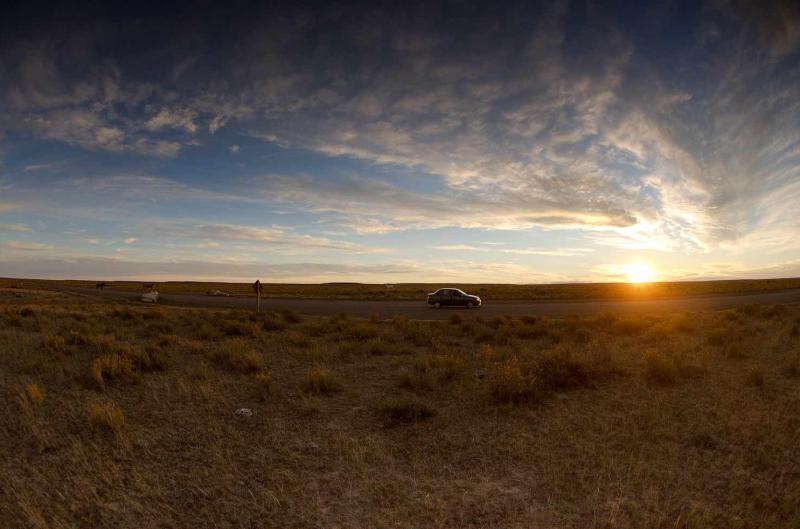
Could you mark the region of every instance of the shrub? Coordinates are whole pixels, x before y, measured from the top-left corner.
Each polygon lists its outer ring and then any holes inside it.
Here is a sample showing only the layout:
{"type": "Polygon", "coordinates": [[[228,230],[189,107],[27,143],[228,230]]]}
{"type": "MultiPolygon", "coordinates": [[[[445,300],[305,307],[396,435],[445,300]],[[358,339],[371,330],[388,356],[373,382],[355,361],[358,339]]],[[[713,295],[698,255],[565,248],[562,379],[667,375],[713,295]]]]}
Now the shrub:
{"type": "Polygon", "coordinates": [[[149,324],[145,327],[142,334],[147,337],[156,337],[160,335],[166,335],[173,334],[174,330],[173,326],[169,323],[164,321],[158,321],[149,324]]]}
{"type": "Polygon", "coordinates": [[[65,341],[67,345],[78,346],[84,346],[92,344],[92,337],[82,330],[70,330],[65,337],[65,341]]]}
{"type": "Polygon", "coordinates": [[[211,325],[206,323],[199,327],[196,333],[197,338],[203,341],[218,341],[222,338],[222,334],[218,329],[211,325]]]}
{"type": "Polygon", "coordinates": [[[345,326],[344,326],[337,339],[344,340],[365,340],[377,337],[378,333],[374,325],[369,324],[365,322],[360,322],[345,326]]]}
{"type": "Polygon", "coordinates": [[[500,328],[504,323],[504,319],[500,316],[496,316],[491,318],[488,322],[488,326],[496,330],[500,328]]]}
{"type": "Polygon", "coordinates": [[[454,325],[459,325],[463,323],[463,318],[460,314],[456,313],[455,313],[450,316],[448,320],[449,324],[454,325]]]}
{"type": "Polygon", "coordinates": [[[477,344],[489,344],[494,341],[494,337],[497,332],[492,329],[484,329],[478,333],[475,337],[474,342],[477,344]]]}
{"type": "Polygon", "coordinates": [[[305,334],[297,330],[291,330],[281,336],[285,343],[294,348],[299,349],[306,349],[310,347],[313,343],[311,338],[305,334]]]}
{"type": "Polygon", "coordinates": [[[748,356],[747,351],[743,344],[740,342],[731,341],[724,344],[722,348],[722,352],[726,358],[737,360],[745,358],[748,356]]]}
{"type": "Polygon", "coordinates": [[[326,394],[336,392],[341,390],[341,385],[327,369],[317,366],[310,369],[306,374],[303,381],[302,388],[306,393],[317,394],[326,394]]]}
{"type": "Polygon", "coordinates": [[[502,403],[519,404],[537,402],[542,396],[542,387],[534,371],[528,365],[524,364],[515,356],[505,361],[496,363],[490,368],[488,380],[490,393],[495,402],[502,403]]]}
{"type": "Polygon", "coordinates": [[[157,342],[158,346],[163,347],[173,347],[181,343],[181,339],[177,335],[173,334],[163,334],[158,337],[157,342]]]}
{"type": "Polygon", "coordinates": [[[125,321],[134,321],[139,319],[140,315],[139,313],[129,308],[116,307],[110,310],[107,314],[112,318],[119,319],[125,321]]]}
{"type": "Polygon", "coordinates": [[[784,305],[780,304],[775,304],[777,305],[765,306],[762,309],[762,316],[766,318],[779,318],[785,316],[789,313],[789,309],[784,305]]]}
{"type": "Polygon", "coordinates": [[[152,307],[145,310],[142,314],[142,318],[146,320],[162,320],[169,319],[170,315],[165,309],[158,307],[152,307]]]}
{"type": "Polygon", "coordinates": [[[493,360],[494,353],[493,349],[491,345],[485,342],[474,355],[477,360],[485,362],[489,362],[493,360]]]}
{"type": "Polygon", "coordinates": [[[560,390],[589,386],[589,375],[585,364],[575,358],[568,349],[558,349],[543,352],[536,360],[536,369],[538,377],[542,384],[549,388],[560,390]]]}
{"type": "Polygon", "coordinates": [[[384,403],[381,407],[381,411],[391,424],[410,423],[428,419],[436,415],[436,410],[425,403],[418,400],[410,399],[399,399],[384,403]]]}
{"type": "Polygon", "coordinates": [[[551,335],[548,329],[536,323],[525,323],[515,328],[513,332],[514,336],[520,339],[527,340],[535,340],[545,338],[551,335]]]}
{"type": "Polygon", "coordinates": [[[19,328],[23,326],[23,321],[22,317],[18,314],[11,314],[7,312],[5,316],[5,320],[6,326],[10,328],[14,327],[15,328],[19,328]]]}
{"type": "Polygon", "coordinates": [[[27,307],[22,307],[19,312],[19,316],[26,318],[32,318],[37,316],[37,312],[34,308],[25,306],[27,307]]]}
{"type": "Polygon", "coordinates": [[[91,341],[91,344],[95,352],[99,354],[118,354],[123,355],[130,352],[130,347],[126,344],[116,342],[113,336],[104,335],[94,337],[91,341]]]}
{"type": "Polygon", "coordinates": [[[399,386],[404,388],[416,390],[430,390],[436,385],[430,363],[427,359],[421,358],[417,358],[411,364],[401,369],[400,376],[399,386]]]}
{"type": "Polygon", "coordinates": [[[609,313],[604,313],[595,318],[594,322],[596,326],[602,329],[607,330],[613,327],[617,322],[618,318],[615,314],[609,313]]]}
{"type": "Polygon", "coordinates": [[[760,312],[760,307],[756,304],[747,304],[749,305],[744,305],[736,308],[735,311],[739,314],[746,317],[751,317],[758,316],[760,312]]]}
{"type": "Polygon", "coordinates": [[[93,430],[109,434],[118,441],[122,440],[124,436],[125,421],[123,413],[115,403],[110,401],[106,402],[93,404],[89,410],[89,423],[93,430]]]}
{"type": "Polygon", "coordinates": [[[629,336],[639,334],[646,330],[650,325],[649,321],[642,318],[630,318],[623,320],[618,320],[613,327],[613,333],[629,336]]]}
{"type": "Polygon", "coordinates": [[[254,337],[258,335],[260,331],[260,327],[256,323],[241,321],[232,321],[226,323],[223,329],[224,334],[227,336],[254,337]]]}
{"type": "Polygon", "coordinates": [[[260,371],[263,367],[263,359],[259,354],[252,350],[245,350],[246,343],[241,342],[223,345],[213,352],[212,359],[219,365],[229,370],[248,374],[260,371]]]}
{"type": "Polygon", "coordinates": [[[450,354],[442,354],[432,358],[431,363],[438,370],[437,377],[438,381],[443,384],[450,382],[459,378],[463,375],[465,368],[465,362],[463,358],[450,354]]]}
{"type": "Polygon", "coordinates": [[[165,353],[158,347],[154,346],[149,346],[143,351],[136,351],[131,354],[131,358],[135,369],[143,372],[164,371],[167,366],[167,361],[165,353]]]}
{"type": "Polygon", "coordinates": [[[676,331],[684,333],[689,333],[695,331],[695,318],[689,314],[684,313],[675,317],[672,322],[672,328],[676,331]]]}
{"type": "Polygon", "coordinates": [[[285,322],[292,324],[300,323],[303,319],[301,315],[299,315],[296,311],[289,309],[284,309],[277,312],[282,316],[282,317],[285,322]]]}
{"type": "Polygon", "coordinates": [[[261,322],[262,326],[262,329],[266,331],[280,331],[286,329],[288,325],[277,313],[267,313],[261,322]]]}

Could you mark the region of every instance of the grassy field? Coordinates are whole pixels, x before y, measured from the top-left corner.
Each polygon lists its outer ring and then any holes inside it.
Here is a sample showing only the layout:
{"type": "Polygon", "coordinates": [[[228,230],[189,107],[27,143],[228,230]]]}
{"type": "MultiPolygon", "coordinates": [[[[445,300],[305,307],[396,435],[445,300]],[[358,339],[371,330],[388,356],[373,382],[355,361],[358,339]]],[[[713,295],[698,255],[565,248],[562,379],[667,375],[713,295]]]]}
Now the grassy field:
{"type": "MultiPolygon", "coordinates": [[[[693,295],[727,294],[800,288],[800,278],[780,279],[707,281],[685,282],[661,282],[646,284],[613,283],[547,284],[542,285],[402,283],[389,288],[382,284],[343,283],[303,284],[264,283],[262,296],[271,298],[382,300],[424,300],[426,294],[443,287],[456,287],[490,301],[562,300],[585,299],[635,299],[666,298],[693,295]]],[[[250,284],[231,283],[164,282],[158,284],[159,291],[168,294],[204,294],[212,290],[219,290],[235,296],[253,296],[250,284]]],[[[23,279],[0,279],[0,287],[12,287],[47,289],[68,286],[94,288],[97,282],[73,280],[55,281],[23,279]]],[[[142,282],[117,281],[107,283],[109,288],[131,291],[141,291],[142,282]]]]}
{"type": "Polygon", "coordinates": [[[0,430],[0,528],[331,528],[800,528],[800,307],[752,306],[724,312],[558,319],[521,318],[467,319],[456,313],[446,322],[352,320],[345,317],[303,319],[294,314],[130,306],[17,288],[0,290],[0,394],[3,426],[0,430]]]}

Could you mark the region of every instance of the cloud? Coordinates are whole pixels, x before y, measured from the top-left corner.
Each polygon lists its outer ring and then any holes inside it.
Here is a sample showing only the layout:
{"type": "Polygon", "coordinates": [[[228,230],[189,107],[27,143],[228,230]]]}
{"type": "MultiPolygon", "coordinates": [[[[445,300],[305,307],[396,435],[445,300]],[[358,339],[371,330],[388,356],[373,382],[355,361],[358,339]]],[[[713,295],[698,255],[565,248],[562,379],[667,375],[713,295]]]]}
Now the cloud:
{"type": "Polygon", "coordinates": [[[290,227],[275,226],[263,227],[228,224],[158,222],[144,225],[141,230],[164,237],[204,241],[203,245],[210,248],[225,242],[253,243],[252,250],[256,250],[276,247],[290,253],[306,252],[313,250],[337,251],[355,253],[386,253],[390,250],[385,248],[365,246],[351,242],[298,233],[290,227]]]}
{"type": "Polygon", "coordinates": [[[0,224],[0,231],[21,232],[29,232],[34,231],[28,225],[22,224],[0,224]]]}
{"type": "MultiPolygon", "coordinates": [[[[259,30],[220,37],[218,21],[197,24],[191,34],[141,35],[133,47],[114,29],[91,33],[42,18],[41,33],[22,36],[1,49],[0,129],[92,150],[167,158],[181,156],[185,145],[200,144],[203,134],[242,134],[290,150],[348,159],[346,176],[315,164],[303,175],[269,175],[259,180],[253,193],[223,195],[164,178],[118,176],[73,181],[94,193],[119,193],[139,199],[258,201],[290,211],[310,212],[359,234],[386,234],[397,230],[443,228],[581,230],[592,245],[693,254],[740,245],[770,251],[793,244],[800,226],[795,209],[800,178],[799,15],[795,3],[781,1],[760,10],[742,2],[711,2],[690,19],[677,21],[691,38],[679,40],[659,26],[648,27],[648,46],[640,46],[639,28],[624,27],[615,11],[567,3],[516,3],[515,9],[463,8],[457,20],[446,20],[448,11],[412,5],[400,8],[349,6],[309,11],[300,6],[248,12],[247,20],[258,20],[259,30]],[[139,58],[161,52],[143,74],[139,58]],[[110,54],[122,41],[137,54],[110,54]],[[694,65],[689,75],[674,65],[694,65]]],[[[274,244],[276,239],[292,239],[288,246],[347,249],[345,243],[311,236],[305,245],[298,234],[249,234],[249,240],[274,244]]],[[[576,257],[574,249],[531,248],[505,253],[576,257]]],[[[229,228],[227,236],[242,237],[247,230],[229,228]]]]}
{"type": "Polygon", "coordinates": [[[636,222],[623,211],[604,211],[602,207],[594,211],[576,211],[553,200],[516,195],[508,191],[498,191],[492,194],[466,189],[455,190],[445,195],[409,191],[381,181],[353,178],[335,181],[306,176],[291,177],[270,175],[257,180],[257,184],[261,186],[261,196],[291,204],[297,208],[319,213],[337,213],[345,216],[344,224],[359,233],[384,232],[400,229],[450,227],[508,229],[525,229],[535,226],[560,227],[624,227],[636,222]]]}
{"type": "Polygon", "coordinates": [[[440,245],[430,247],[433,249],[445,251],[488,251],[488,249],[486,248],[477,247],[472,245],[460,244],[451,244],[449,245],[440,245]]]}
{"type": "Polygon", "coordinates": [[[128,237],[130,238],[126,238],[124,241],[125,244],[132,244],[138,241],[138,239],[134,237],[128,237]]]}
{"type": "Polygon", "coordinates": [[[30,251],[37,251],[48,250],[53,249],[53,247],[45,244],[34,242],[14,241],[10,241],[2,245],[6,248],[11,250],[30,251]]]}
{"type": "Polygon", "coordinates": [[[504,253],[520,255],[530,255],[554,257],[570,257],[583,256],[594,251],[593,249],[587,248],[512,248],[508,249],[501,249],[500,252],[504,253]]]}
{"type": "Polygon", "coordinates": [[[154,131],[164,127],[182,129],[190,134],[194,134],[197,130],[197,126],[195,122],[197,115],[195,111],[188,109],[172,109],[162,108],[159,112],[146,121],[144,125],[148,130],[154,131]]]}
{"type": "Polygon", "coordinates": [[[234,281],[251,282],[256,278],[266,282],[309,282],[358,281],[376,283],[394,282],[443,281],[480,282],[504,273],[509,281],[526,282],[543,282],[563,280],[563,276],[533,272],[512,263],[486,263],[477,265],[462,261],[453,261],[446,263],[447,268],[425,267],[408,263],[383,263],[377,264],[305,262],[267,263],[258,261],[242,262],[219,260],[183,260],[161,261],[131,260],[124,256],[112,258],[104,257],[70,256],[62,258],[51,258],[0,260],[0,276],[9,277],[94,279],[121,280],[155,280],[234,281]]]}

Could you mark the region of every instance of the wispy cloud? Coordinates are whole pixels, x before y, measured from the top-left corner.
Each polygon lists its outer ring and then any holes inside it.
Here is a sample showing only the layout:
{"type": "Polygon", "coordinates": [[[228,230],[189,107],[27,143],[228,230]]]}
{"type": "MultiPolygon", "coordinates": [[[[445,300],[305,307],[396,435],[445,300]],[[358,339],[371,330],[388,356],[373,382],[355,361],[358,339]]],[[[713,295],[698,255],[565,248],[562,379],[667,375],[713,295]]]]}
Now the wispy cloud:
{"type": "Polygon", "coordinates": [[[16,241],[10,241],[2,245],[6,248],[11,250],[30,251],[35,251],[50,250],[55,247],[41,243],[34,242],[16,241]]]}
{"type": "Polygon", "coordinates": [[[31,227],[27,225],[23,224],[0,224],[0,231],[19,232],[29,232],[33,231],[31,227]]]}

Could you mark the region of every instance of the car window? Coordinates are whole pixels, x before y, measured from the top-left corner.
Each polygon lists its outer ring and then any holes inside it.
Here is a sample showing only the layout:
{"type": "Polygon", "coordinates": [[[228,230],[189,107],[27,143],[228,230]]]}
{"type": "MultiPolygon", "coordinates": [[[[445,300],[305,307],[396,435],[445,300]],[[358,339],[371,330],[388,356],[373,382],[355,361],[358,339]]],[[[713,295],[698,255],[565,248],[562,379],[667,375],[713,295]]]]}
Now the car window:
{"type": "Polygon", "coordinates": [[[453,296],[460,297],[464,294],[462,292],[458,290],[454,290],[453,292],[453,296]]]}

